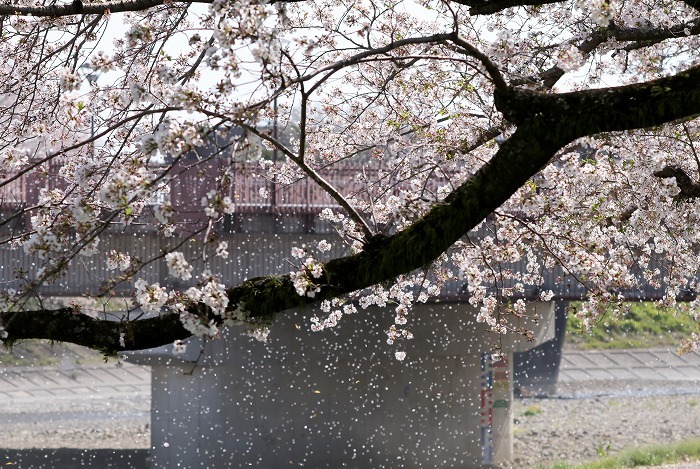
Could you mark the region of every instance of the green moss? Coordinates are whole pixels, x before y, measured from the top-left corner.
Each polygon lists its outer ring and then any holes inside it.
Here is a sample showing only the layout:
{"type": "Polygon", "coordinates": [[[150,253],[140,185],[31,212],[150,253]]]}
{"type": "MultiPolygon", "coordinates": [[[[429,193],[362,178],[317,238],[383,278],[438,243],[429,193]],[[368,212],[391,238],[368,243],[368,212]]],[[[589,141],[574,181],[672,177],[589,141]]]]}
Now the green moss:
{"type": "Polygon", "coordinates": [[[613,469],[630,468],[644,466],[657,466],[681,462],[695,461],[700,460],[700,440],[690,440],[673,444],[654,445],[626,450],[614,455],[606,456],[598,460],[576,465],[563,463],[559,462],[549,467],[552,469],[613,469]]]}
{"type": "Polygon", "coordinates": [[[522,415],[528,417],[532,416],[536,416],[542,413],[543,412],[542,408],[536,405],[530,405],[523,411],[522,415]]]}

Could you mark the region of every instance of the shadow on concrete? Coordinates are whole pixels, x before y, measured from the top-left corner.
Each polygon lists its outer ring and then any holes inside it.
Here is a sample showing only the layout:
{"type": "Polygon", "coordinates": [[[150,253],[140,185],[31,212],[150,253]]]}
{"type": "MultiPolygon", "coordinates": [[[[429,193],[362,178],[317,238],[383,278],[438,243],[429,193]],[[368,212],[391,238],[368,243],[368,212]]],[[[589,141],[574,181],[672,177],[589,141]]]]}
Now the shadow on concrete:
{"type": "Polygon", "coordinates": [[[76,469],[93,468],[97,469],[110,468],[149,469],[148,459],[149,455],[149,449],[88,449],[60,448],[58,449],[0,449],[0,466],[8,468],[23,468],[40,469],[47,468],[76,469]]]}

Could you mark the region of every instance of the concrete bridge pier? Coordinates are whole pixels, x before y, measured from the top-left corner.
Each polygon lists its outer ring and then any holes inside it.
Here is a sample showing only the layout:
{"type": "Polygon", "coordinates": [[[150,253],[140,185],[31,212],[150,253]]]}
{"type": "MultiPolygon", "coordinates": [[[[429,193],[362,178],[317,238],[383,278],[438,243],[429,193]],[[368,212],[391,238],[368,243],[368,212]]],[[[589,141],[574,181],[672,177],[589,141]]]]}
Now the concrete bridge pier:
{"type": "Polygon", "coordinates": [[[555,321],[553,338],[523,352],[515,352],[513,358],[513,373],[515,390],[522,395],[531,396],[548,396],[556,393],[566,329],[569,301],[555,301],[555,321]]]}
{"type": "Polygon", "coordinates": [[[509,335],[501,343],[507,359],[494,363],[490,350],[499,338],[474,322],[476,312],[468,305],[455,303],[417,305],[408,324],[415,338],[398,345],[387,345],[384,332],[393,321],[393,312],[378,309],[344,317],[337,329],[316,333],[308,331],[308,314],[288,313],[274,329],[265,345],[229,329],[224,338],[203,344],[193,340],[184,355],[172,356],[171,346],[127,355],[128,362],[152,365],[152,467],[334,467],[486,467],[512,458],[512,350],[524,350],[550,338],[554,329],[554,302],[531,304],[529,312],[542,318],[536,327],[534,344],[509,335]],[[394,355],[397,350],[407,351],[406,359],[400,363],[394,355]]]}

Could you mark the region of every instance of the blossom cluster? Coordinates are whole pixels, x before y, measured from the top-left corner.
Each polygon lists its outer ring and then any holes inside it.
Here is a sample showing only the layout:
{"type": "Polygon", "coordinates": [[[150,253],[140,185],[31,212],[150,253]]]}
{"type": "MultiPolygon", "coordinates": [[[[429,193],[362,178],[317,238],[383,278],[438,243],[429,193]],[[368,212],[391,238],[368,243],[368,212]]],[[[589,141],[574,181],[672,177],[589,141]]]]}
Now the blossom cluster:
{"type": "Polygon", "coordinates": [[[143,279],[139,279],[134,283],[135,291],[135,299],[145,313],[159,313],[161,309],[166,303],[169,300],[170,296],[167,292],[165,287],[161,287],[159,283],[149,284],[143,279]]]}
{"type": "Polygon", "coordinates": [[[192,278],[192,271],[193,267],[186,261],[183,252],[170,252],[165,255],[165,260],[171,276],[176,278],[180,278],[183,280],[188,280],[192,278]]]}
{"type": "MultiPolygon", "coordinates": [[[[300,260],[302,259],[299,269],[290,273],[291,278],[296,292],[301,296],[306,296],[313,298],[317,293],[321,291],[319,281],[323,275],[323,264],[307,253],[307,245],[302,245],[302,248],[296,247],[292,248],[292,256],[300,260]]],[[[330,244],[324,240],[319,243],[318,249],[322,252],[331,248],[330,244]]]]}
{"type": "Polygon", "coordinates": [[[125,253],[119,252],[113,250],[108,253],[107,258],[106,265],[109,270],[113,270],[118,269],[122,271],[126,270],[130,267],[131,263],[131,259],[129,255],[125,253]]]}
{"type": "Polygon", "coordinates": [[[311,330],[315,332],[321,331],[327,328],[335,327],[339,322],[343,315],[354,314],[358,312],[355,305],[339,298],[335,298],[331,300],[325,300],[321,302],[320,310],[328,315],[322,319],[317,316],[313,316],[311,319],[311,330]]]}
{"type": "MultiPolygon", "coordinates": [[[[333,227],[338,236],[292,250],[296,265],[290,276],[297,294],[316,299],[325,283],[324,264],[331,255],[357,254],[372,246],[372,240],[392,236],[456,199],[469,179],[490,163],[517,130],[493,95],[498,78],[522,91],[547,94],[656,79],[698,65],[697,12],[683,2],[601,0],[545,3],[533,8],[509,8],[474,19],[467,5],[423,0],[408,8],[400,1],[377,7],[374,1],[360,0],[343,9],[333,2],[262,2],[250,0],[215,0],[201,14],[188,16],[178,2],[119,17],[124,27],[106,44],[94,33],[107,25],[106,18],[96,19],[94,30],[69,19],[11,15],[0,48],[5,76],[0,106],[0,197],[7,211],[2,242],[35,258],[32,271],[12,273],[23,286],[19,296],[29,296],[44,283],[81,268],[100,278],[97,255],[109,235],[120,234],[131,241],[105,251],[106,277],[95,281],[101,287],[133,282],[133,298],[146,313],[175,309],[190,332],[214,338],[221,324],[246,324],[250,335],[265,340],[268,325],[254,323],[241,305],[230,305],[224,281],[200,270],[199,263],[236,265],[239,248],[218,240],[231,216],[251,208],[274,214],[297,203],[280,196],[302,187],[322,187],[325,197],[297,196],[321,211],[314,223],[333,227]],[[161,261],[174,281],[195,284],[182,293],[146,280],[148,267],[161,261]],[[136,240],[147,231],[169,239],[151,253],[136,240]],[[246,187],[234,184],[239,174],[246,174],[246,187]],[[193,313],[200,302],[212,314],[193,313]],[[253,193],[245,206],[239,197],[253,193]],[[41,40],[36,31],[51,31],[41,40]]],[[[576,312],[590,328],[611,312],[624,315],[624,301],[644,288],[656,288],[660,306],[674,306],[684,294],[698,290],[700,227],[698,199],[679,176],[683,173],[696,185],[700,128],[696,117],[650,129],[606,134],[571,142],[509,199],[429,266],[341,299],[321,302],[323,316],[312,319],[312,330],[331,328],[358,308],[394,308],[386,338],[392,345],[411,338],[411,305],[439,296],[447,283],[460,283],[478,321],[498,334],[521,333],[529,301],[550,301],[563,291],[580,291],[584,302],[576,312]],[[670,167],[679,177],[659,176],[670,167]]],[[[690,302],[686,308],[694,315],[700,305],[690,302]]]]}
{"type": "Polygon", "coordinates": [[[235,207],[230,196],[222,196],[218,191],[213,190],[208,192],[206,196],[201,199],[201,205],[204,209],[204,213],[211,218],[216,218],[223,214],[229,214],[234,213],[235,207]]]}

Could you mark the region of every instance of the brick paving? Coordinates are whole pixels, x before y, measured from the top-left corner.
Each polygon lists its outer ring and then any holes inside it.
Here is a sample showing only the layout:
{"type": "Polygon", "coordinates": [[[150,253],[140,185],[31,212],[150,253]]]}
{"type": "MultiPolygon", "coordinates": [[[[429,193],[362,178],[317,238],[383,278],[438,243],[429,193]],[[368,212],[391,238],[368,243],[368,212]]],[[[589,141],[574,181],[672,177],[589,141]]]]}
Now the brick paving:
{"type": "MultiPolygon", "coordinates": [[[[125,363],[119,367],[112,364],[65,367],[16,367],[0,368],[0,402],[25,401],[58,398],[79,398],[88,396],[133,395],[150,396],[150,368],[125,363]]],[[[564,351],[559,376],[559,382],[607,380],[673,381],[700,381],[700,353],[690,353],[680,356],[667,349],[646,350],[576,351],[564,351]]]]}
{"type": "Polygon", "coordinates": [[[559,376],[559,382],[565,382],[607,380],[671,381],[700,381],[700,353],[689,353],[682,355],[677,355],[673,350],[663,349],[653,349],[651,350],[620,350],[598,351],[567,351],[563,353],[559,376]]]}
{"type": "Polygon", "coordinates": [[[150,395],[150,368],[128,364],[120,366],[113,364],[64,367],[16,367],[0,368],[0,402],[17,402],[46,399],[61,398],[78,398],[97,396],[103,397],[133,395],[150,395]]]}
{"type": "MultiPolygon", "coordinates": [[[[46,403],[54,403],[61,409],[68,408],[65,418],[72,418],[101,399],[118,397],[146,403],[150,402],[150,386],[151,376],[149,368],[125,363],[121,368],[109,363],[89,366],[45,367],[16,367],[0,368],[0,399],[6,410],[0,410],[0,420],[11,418],[43,421],[46,403]]],[[[700,380],[700,354],[694,353],[679,356],[666,349],[651,350],[599,351],[565,351],[562,358],[559,380],[562,385],[575,387],[578,381],[608,383],[612,380],[657,383],[661,386],[670,381],[692,383],[700,380]]],[[[119,467],[148,468],[148,449],[85,449],[75,448],[35,449],[0,449],[0,464],[18,467],[47,468],[62,467],[67,469],[119,467]]],[[[111,410],[100,407],[97,418],[115,419],[108,415],[111,410]]],[[[676,469],[698,467],[699,466],[667,466],[676,469]]],[[[148,418],[146,414],[139,418],[148,418]]]]}

